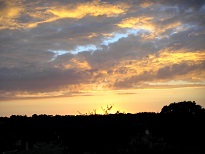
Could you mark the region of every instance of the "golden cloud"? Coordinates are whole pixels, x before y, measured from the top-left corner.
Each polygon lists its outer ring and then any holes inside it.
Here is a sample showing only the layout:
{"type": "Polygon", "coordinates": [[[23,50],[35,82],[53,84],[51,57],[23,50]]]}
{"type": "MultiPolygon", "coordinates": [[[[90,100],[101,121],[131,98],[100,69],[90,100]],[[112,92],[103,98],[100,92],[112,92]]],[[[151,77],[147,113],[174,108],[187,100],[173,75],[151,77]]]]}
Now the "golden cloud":
{"type": "Polygon", "coordinates": [[[21,14],[24,10],[24,8],[22,4],[17,1],[14,0],[13,3],[10,1],[6,1],[2,2],[3,7],[0,11],[1,16],[0,17],[0,29],[10,28],[11,29],[18,28],[22,28],[20,27],[22,26],[17,23],[17,19],[21,14]]]}
{"type": "MultiPolygon", "coordinates": [[[[205,60],[205,51],[188,52],[179,50],[174,51],[170,49],[160,51],[161,52],[157,54],[152,54],[141,59],[131,60],[126,60],[122,61],[111,67],[109,69],[110,72],[108,74],[108,70],[104,69],[98,69],[97,71],[93,72],[92,79],[90,79],[91,83],[89,85],[89,89],[85,84],[81,84],[80,89],[80,91],[84,91],[88,90],[88,92],[90,87],[91,89],[89,90],[109,90],[116,89],[113,84],[117,81],[123,81],[128,80],[134,77],[136,77],[142,80],[142,84],[145,82],[154,80],[160,82],[164,82],[174,78],[173,76],[162,79],[157,77],[157,74],[160,69],[174,65],[180,65],[187,64],[185,65],[189,67],[196,66],[202,64],[205,60]],[[143,77],[145,74],[147,79],[144,80],[143,77]]],[[[181,76],[179,74],[176,79],[179,80],[203,81],[205,77],[205,73],[203,70],[199,69],[200,70],[191,70],[181,76]]],[[[79,68],[85,69],[85,68],[89,69],[93,69],[89,66],[88,68],[87,63],[83,62],[87,66],[81,65],[84,67],[79,66],[79,68]]],[[[133,88],[131,84],[128,88],[133,88]]]]}
{"type": "Polygon", "coordinates": [[[46,11],[58,17],[59,18],[74,18],[78,19],[82,18],[87,15],[94,16],[96,16],[105,15],[109,17],[116,16],[120,14],[125,13],[125,10],[130,6],[123,4],[113,5],[103,2],[105,3],[101,3],[100,1],[94,1],[90,2],[82,3],[74,7],[70,5],[66,6],[58,6],[52,7],[48,10],[46,11]]]}
{"type": "Polygon", "coordinates": [[[54,66],[55,68],[59,68],[67,70],[65,69],[71,69],[75,68],[77,72],[79,69],[79,71],[90,70],[91,68],[91,67],[88,62],[82,59],[77,58],[73,58],[67,63],[66,63],[54,66]]]}
{"type": "Polygon", "coordinates": [[[166,37],[163,33],[170,29],[175,29],[176,33],[177,32],[183,31],[188,29],[182,28],[184,27],[180,25],[182,25],[181,22],[177,21],[170,24],[165,25],[156,23],[155,24],[154,17],[142,16],[140,17],[132,17],[123,19],[121,22],[117,24],[118,27],[123,28],[139,29],[143,29],[148,31],[152,33],[145,34],[143,35],[142,36],[144,40],[153,39],[160,36],[161,38],[166,37]]]}
{"type": "Polygon", "coordinates": [[[155,29],[155,25],[151,22],[153,18],[151,17],[141,16],[143,17],[133,17],[127,18],[123,20],[118,24],[116,25],[122,28],[126,28],[141,29],[145,29],[151,31],[155,29]]]}
{"type": "Polygon", "coordinates": [[[154,4],[151,2],[147,2],[145,1],[143,2],[139,5],[143,8],[146,8],[152,6],[154,4]]]}
{"type": "MultiPolygon", "coordinates": [[[[152,78],[157,81],[163,82],[163,80],[166,81],[170,79],[168,78],[160,79],[157,78],[157,74],[160,69],[168,67],[168,68],[173,65],[179,66],[185,64],[185,66],[190,67],[195,66],[202,64],[205,60],[205,51],[188,52],[182,51],[173,51],[169,49],[167,49],[162,51],[161,50],[159,54],[153,54],[145,57],[141,59],[131,60],[126,60],[122,61],[118,64],[110,69],[112,73],[108,75],[108,74],[103,77],[107,79],[107,80],[110,85],[111,85],[116,81],[122,81],[136,77],[138,76],[141,80],[145,82],[142,78],[144,74],[148,73],[146,77],[151,79],[152,81],[152,78]]],[[[195,70],[195,67],[193,67],[194,69],[189,71],[188,69],[186,73],[181,76],[177,76],[177,80],[194,80],[203,81],[205,78],[205,74],[204,70],[200,69],[195,70]]],[[[172,75],[172,79],[174,79],[173,77],[172,75]]],[[[113,88],[112,85],[111,88],[113,88]]],[[[129,87],[132,88],[132,86],[129,87]]]]}
{"type": "Polygon", "coordinates": [[[115,33],[102,33],[100,34],[106,38],[112,37],[114,34],[115,33]]]}
{"type": "Polygon", "coordinates": [[[20,1],[19,0],[16,0],[12,1],[7,1],[3,2],[3,9],[0,10],[0,14],[4,16],[0,16],[0,29],[21,29],[32,28],[36,27],[40,24],[50,22],[52,22],[62,18],[74,18],[79,19],[84,17],[88,15],[91,16],[97,16],[104,15],[108,17],[112,17],[121,14],[125,13],[125,12],[129,7],[127,4],[121,3],[114,5],[103,2],[102,2],[95,0],[91,2],[87,2],[78,4],[70,4],[62,6],[62,5],[57,3],[57,4],[50,6],[46,7],[42,6],[41,7],[37,6],[35,6],[35,2],[26,5],[20,1]],[[25,22],[21,22],[21,18],[24,14],[25,15],[29,17],[29,21],[25,22]]]}

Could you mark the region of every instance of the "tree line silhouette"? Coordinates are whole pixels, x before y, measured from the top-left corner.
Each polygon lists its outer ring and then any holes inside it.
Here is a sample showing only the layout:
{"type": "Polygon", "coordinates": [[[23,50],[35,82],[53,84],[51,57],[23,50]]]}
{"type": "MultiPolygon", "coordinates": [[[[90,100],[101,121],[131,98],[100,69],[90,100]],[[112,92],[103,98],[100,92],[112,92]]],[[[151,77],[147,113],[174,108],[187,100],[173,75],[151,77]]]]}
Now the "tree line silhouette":
{"type": "Polygon", "coordinates": [[[13,115],[9,117],[0,117],[0,153],[37,154],[41,153],[60,154],[80,153],[107,154],[120,153],[124,154],[147,153],[204,153],[205,125],[204,127],[205,117],[205,109],[198,105],[193,101],[182,101],[184,102],[172,103],[163,107],[160,113],[149,112],[137,113],[136,114],[124,113],[109,114],[109,110],[112,106],[107,106],[107,110],[104,115],[92,114],[83,114],[75,116],[69,115],[64,116],[58,115],[47,115],[43,114],[39,115],[35,114],[30,117],[18,115],[13,115]]]}

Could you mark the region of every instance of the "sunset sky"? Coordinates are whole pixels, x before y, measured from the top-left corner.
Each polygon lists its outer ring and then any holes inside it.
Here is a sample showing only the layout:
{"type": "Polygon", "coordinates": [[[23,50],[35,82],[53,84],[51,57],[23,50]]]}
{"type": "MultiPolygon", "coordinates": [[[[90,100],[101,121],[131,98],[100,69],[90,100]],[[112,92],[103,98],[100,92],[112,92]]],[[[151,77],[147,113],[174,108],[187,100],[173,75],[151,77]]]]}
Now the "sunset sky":
{"type": "Polygon", "coordinates": [[[164,105],[185,100],[195,102],[205,108],[205,2],[201,0],[99,0],[0,0],[0,116],[9,116],[15,114],[29,116],[33,114],[71,115],[90,112],[96,109],[99,114],[103,113],[101,107],[106,108],[107,105],[113,104],[112,114],[118,110],[131,113],[144,112],[159,112],[164,105]]]}

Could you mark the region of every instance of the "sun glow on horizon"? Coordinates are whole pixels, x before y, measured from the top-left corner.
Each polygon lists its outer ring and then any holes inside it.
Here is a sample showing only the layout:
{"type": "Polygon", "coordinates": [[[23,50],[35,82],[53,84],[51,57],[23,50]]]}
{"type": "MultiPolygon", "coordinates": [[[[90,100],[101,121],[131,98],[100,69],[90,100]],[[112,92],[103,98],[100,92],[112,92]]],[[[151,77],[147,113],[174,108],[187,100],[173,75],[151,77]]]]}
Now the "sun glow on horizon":
{"type": "Polygon", "coordinates": [[[24,99],[8,101],[0,101],[0,108],[5,110],[0,110],[1,114],[0,116],[11,116],[12,114],[21,115],[25,115],[30,116],[33,114],[63,115],[70,115],[89,114],[93,114],[95,110],[96,114],[106,114],[103,110],[112,105],[112,109],[107,112],[111,114],[115,114],[118,110],[121,113],[127,113],[150,112],[154,112],[158,113],[164,105],[168,105],[169,103],[176,102],[184,101],[186,100],[195,101],[204,108],[205,106],[205,97],[204,95],[205,87],[199,87],[194,89],[190,87],[191,88],[182,88],[160,89],[145,89],[131,90],[126,92],[124,91],[118,91],[106,93],[101,92],[94,95],[89,95],[69,97],[61,97],[30,99],[24,99]]]}

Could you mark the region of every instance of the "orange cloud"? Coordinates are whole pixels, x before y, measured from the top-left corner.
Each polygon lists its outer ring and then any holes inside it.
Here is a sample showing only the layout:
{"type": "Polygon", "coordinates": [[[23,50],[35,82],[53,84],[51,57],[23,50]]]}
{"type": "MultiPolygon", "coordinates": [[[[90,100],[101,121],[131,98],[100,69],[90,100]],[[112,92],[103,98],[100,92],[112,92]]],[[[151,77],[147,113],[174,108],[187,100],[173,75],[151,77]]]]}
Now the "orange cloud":
{"type": "Polygon", "coordinates": [[[24,9],[23,5],[19,2],[15,0],[14,1],[10,2],[12,1],[5,1],[1,2],[4,4],[2,4],[3,6],[1,10],[0,11],[1,16],[0,17],[0,29],[10,28],[11,29],[17,28],[21,28],[21,24],[20,26],[17,22],[17,19],[21,14],[24,10],[24,9]]]}
{"type": "MultiPolygon", "coordinates": [[[[167,49],[162,51],[161,50],[159,54],[153,54],[148,56],[141,59],[131,60],[126,60],[122,61],[118,64],[111,68],[112,72],[112,73],[106,76],[103,77],[106,78],[110,85],[114,85],[112,84],[117,81],[122,82],[127,80],[131,80],[131,78],[136,78],[136,80],[138,80],[142,81],[141,83],[154,80],[162,82],[165,81],[170,80],[175,78],[172,76],[168,76],[162,80],[162,79],[157,77],[157,74],[159,70],[164,69],[167,67],[167,69],[176,69],[176,67],[186,66],[188,68],[187,69],[191,68],[190,70],[185,70],[185,74],[184,72],[182,76],[180,76],[181,72],[174,72],[174,70],[168,70],[172,72],[180,75],[175,79],[180,80],[194,80],[203,81],[205,77],[205,73],[203,69],[194,67],[197,66],[203,66],[203,62],[205,61],[205,52],[203,51],[190,52],[180,51],[172,51],[167,49]],[[173,68],[170,66],[174,66],[173,68]]],[[[132,88],[132,85],[130,85],[129,88],[132,88]]],[[[164,73],[165,75],[166,77],[166,73],[164,73]]],[[[176,74],[172,74],[170,75],[174,75],[176,74]]]]}
{"type": "Polygon", "coordinates": [[[181,31],[188,30],[179,26],[181,26],[181,22],[177,21],[170,24],[159,24],[154,21],[154,17],[140,16],[142,17],[132,17],[123,19],[120,23],[117,24],[118,27],[123,28],[140,29],[148,30],[148,31],[152,33],[142,35],[142,36],[144,40],[153,39],[160,36],[162,39],[162,37],[166,37],[163,33],[170,29],[175,29],[176,32],[180,32],[181,31]]]}
{"type": "Polygon", "coordinates": [[[114,33],[101,33],[103,34],[100,34],[106,38],[108,38],[114,35],[114,33]]]}
{"type": "Polygon", "coordinates": [[[72,58],[68,63],[60,64],[61,65],[56,65],[55,68],[57,68],[70,69],[75,68],[77,72],[79,69],[80,71],[85,70],[90,70],[91,68],[91,67],[88,62],[82,59],[76,58],[72,58]]]}
{"type": "Polygon", "coordinates": [[[46,11],[58,17],[59,18],[75,18],[77,19],[82,18],[87,15],[94,16],[96,16],[105,15],[109,17],[116,16],[120,14],[125,13],[125,10],[130,6],[123,4],[113,5],[103,2],[105,3],[100,3],[100,1],[94,1],[90,2],[82,3],[74,7],[70,5],[66,6],[58,6],[52,7],[48,10],[46,11]]]}
{"type": "Polygon", "coordinates": [[[33,28],[38,26],[39,24],[51,22],[64,18],[72,18],[79,19],[84,17],[88,15],[91,16],[97,16],[104,15],[108,17],[118,16],[119,14],[123,14],[129,7],[127,4],[121,3],[114,5],[103,2],[101,2],[97,0],[91,1],[93,2],[88,2],[76,4],[69,4],[62,6],[62,4],[58,4],[58,3],[54,5],[46,7],[42,6],[41,7],[37,6],[35,6],[35,3],[30,3],[26,5],[24,3],[17,0],[13,0],[15,1],[7,1],[3,2],[3,9],[0,10],[0,14],[4,16],[0,16],[0,29],[20,29],[33,28]],[[32,19],[26,22],[22,22],[21,19],[22,15],[25,15],[32,19]]]}
{"type": "Polygon", "coordinates": [[[153,18],[151,17],[141,16],[143,17],[135,17],[127,18],[123,20],[118,24],[116,25],[122,28],[126,28],[141,29],[145,29],[151,31],[155,29],[155,27],[153,23],[151,22],[153,18]]]}
{"type": "Polygon", "coordinates": [[[152,6],[154,4],[152,2],[148,2],[144,1],[139,5],[143,8],[146,8],[152,6]]]}

